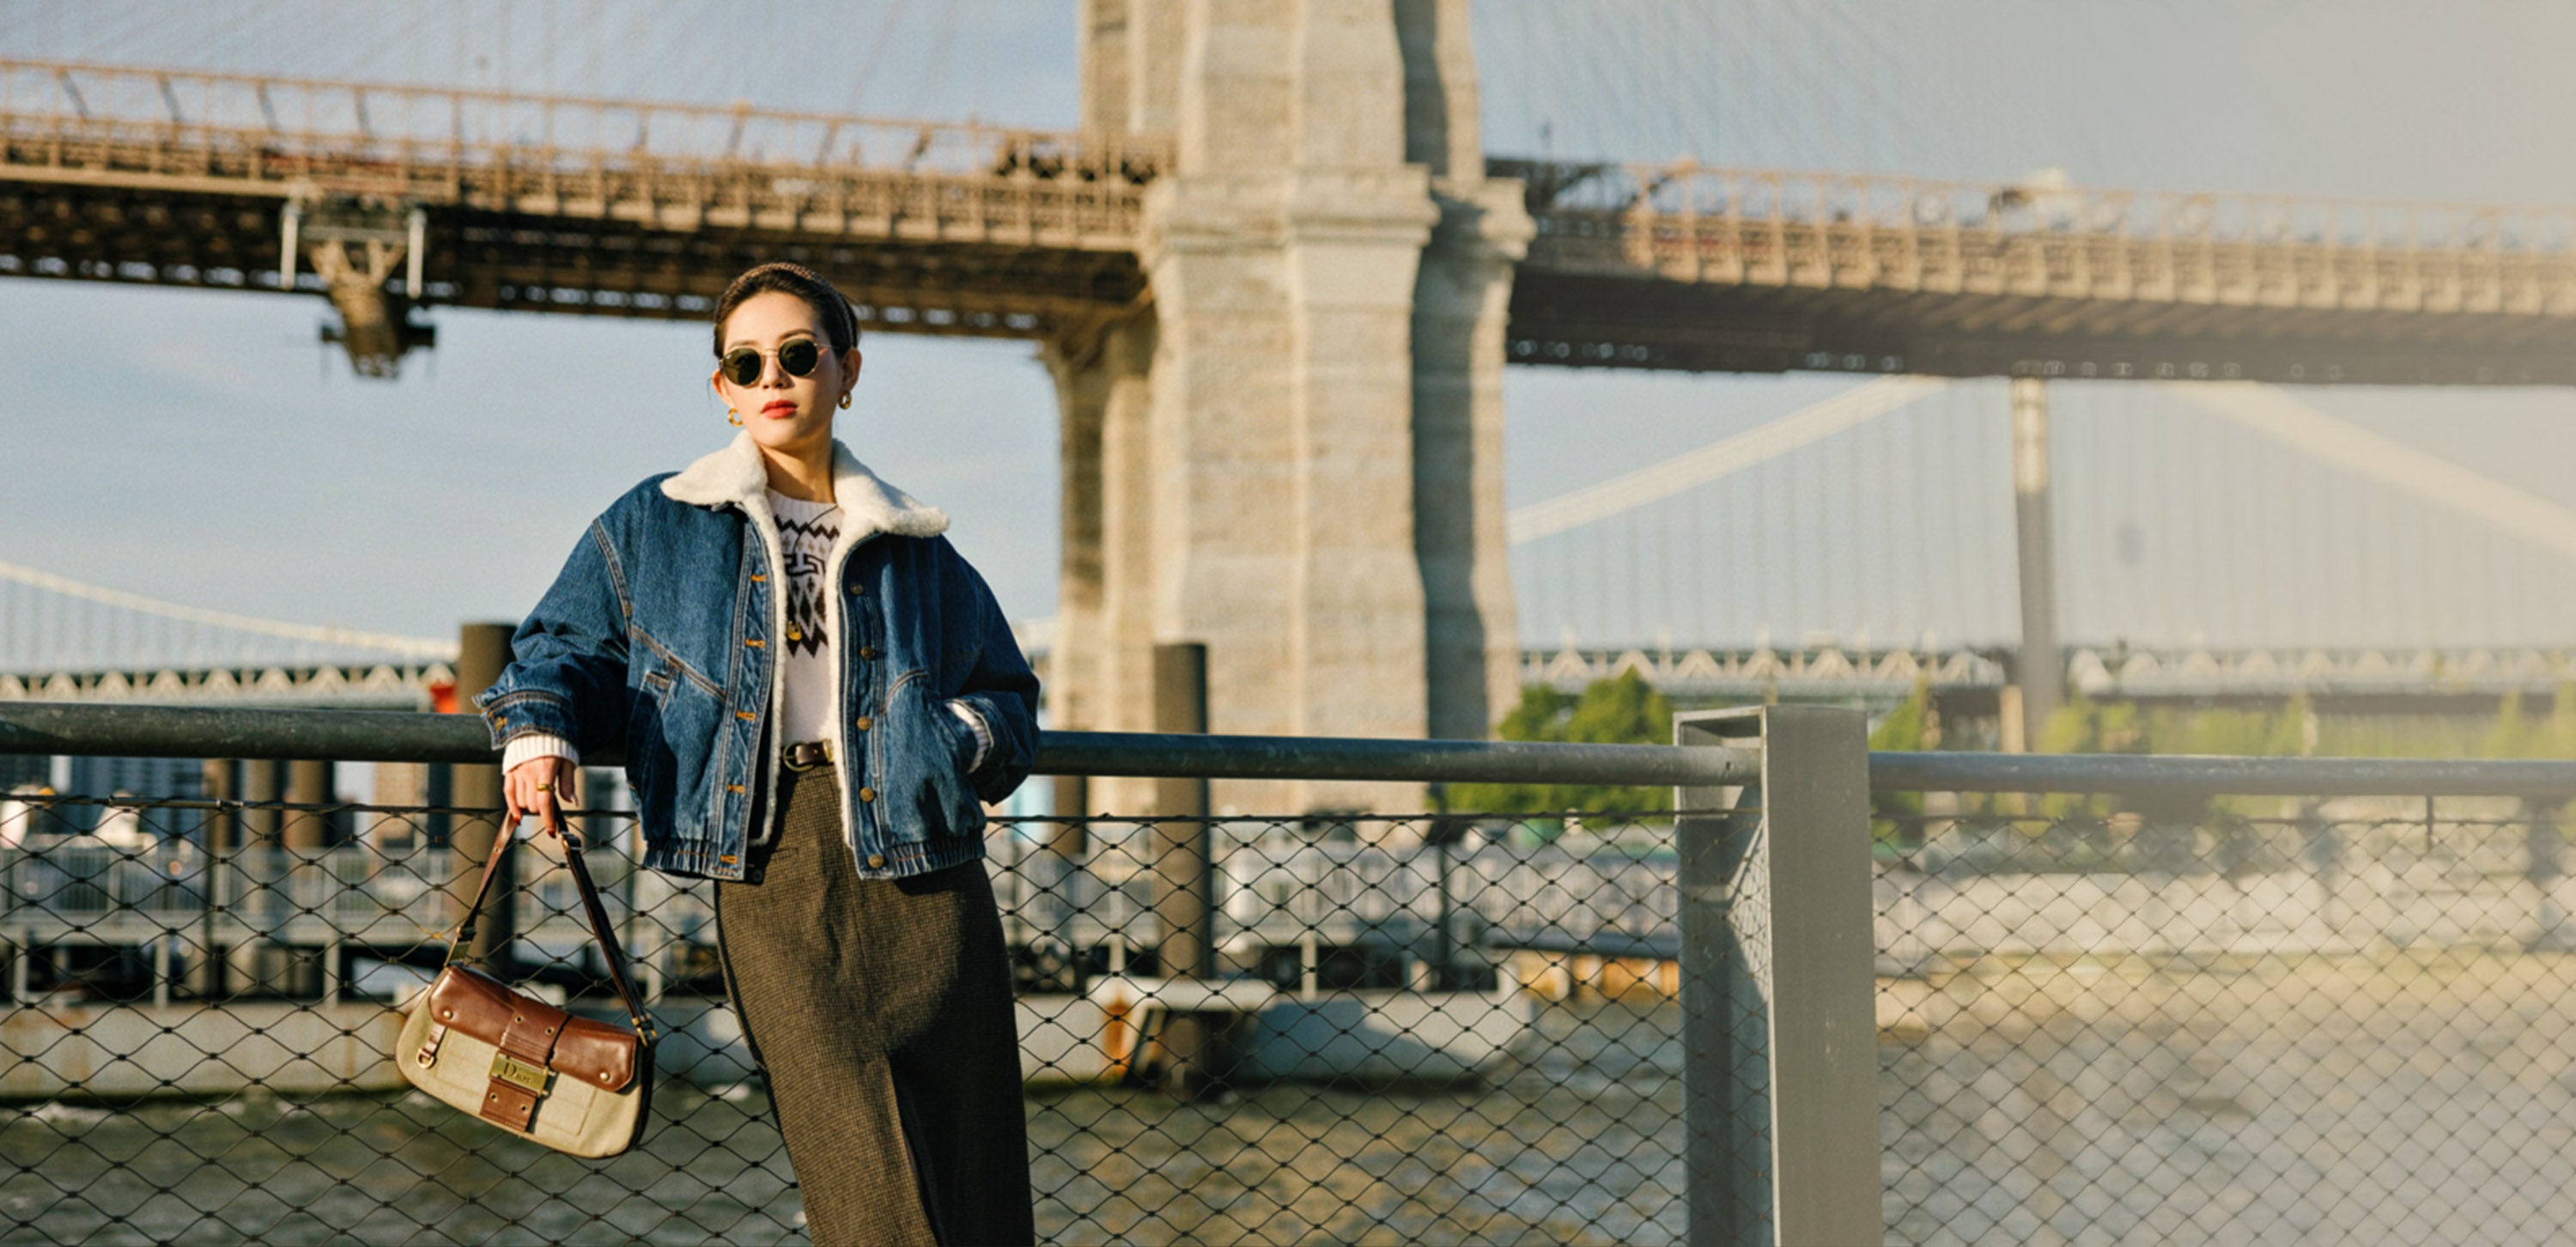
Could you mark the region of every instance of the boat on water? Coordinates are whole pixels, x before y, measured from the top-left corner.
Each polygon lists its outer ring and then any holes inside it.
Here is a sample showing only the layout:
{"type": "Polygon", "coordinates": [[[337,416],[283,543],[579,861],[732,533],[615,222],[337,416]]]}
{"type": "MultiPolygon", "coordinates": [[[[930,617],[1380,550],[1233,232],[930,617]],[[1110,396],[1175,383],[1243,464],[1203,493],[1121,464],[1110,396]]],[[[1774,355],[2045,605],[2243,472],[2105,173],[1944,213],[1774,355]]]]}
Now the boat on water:
{"type": "MultiPolygon", "coordinates": [[[[1512,1046],[1529,1033],[1540,1002],[1510,974],[1506,963],[1481,986],[1462,989],[1360,988],[1302,991],[1247,977],[1202,980],[1121,974],[1094,977],[1079,991],[1020,992],[1015,999],[1024,1080],[1033,1086],[1153,1081],[1157,1075],[1155,1042],[1178,1016],[1214,1020],[1227,1034],[1226,1080],[1251,1083],[1279,1081],[1442,1084],[1478,1081],[1512,1058],[1512,1046]]],[[[752,1066],[736,1020],[719,996],[665,996],[654,1011],[669,1033],[656,1057],[662,1068],[704,1085],[721,1085],[747,1077],[752,1066]]]]}
{"type": "MultiPolygon", "coordinates": [[[[1016,1003],[1025,1078],[1034,1085],[1157,1080],[1162,1055],[1156,1041],[1177,1019],[1193,1018],[1222,1036],[1224,1080],[1442,1084],[1474,1081],[1493,1073],[1531,1032],[1541,1001],[1515,974],[1514,959],[1492,942],[1493,919],[1455,894],[1529,895],[1524,887],[1498,888],[1467,853],[1398,852],[1370,845],[1237,840],[1217,857],[1216,976],[1196,979],[1166,973],[1158,957],[1164,933],[1137,841],[1096,835],[1081,861],[1050,860],[1023,842],[996,846],[995,886],[1019,979],[1016,1003]]],[[[716,1081],[741,1066],[720,1051],[739,1042],[729,1013],[702,1008],[683,1025],[716,1081]]],[[[664,1060],[685,1068],[690,1057],[667,1051],[664,1060]]]]}
{"type": "Polygon", "coordinates": [[[1176,1014],[1233,1018],[1229,1079],[1252,1081],[1282,1080],[1445,1083],[1477,1080],[1503,1061],[1534,1020],[1537,1004],[1506,974],[1483,990],[1357,989],[1303,995],[1251,978],[1209,981],[1124,977],[1099,979],[1085,994],[1022,995],[1018,1002],[1024,1077],[1033,1083],[1109,1081],[1151,1077],[1149,1044],[1176,1014]]]}

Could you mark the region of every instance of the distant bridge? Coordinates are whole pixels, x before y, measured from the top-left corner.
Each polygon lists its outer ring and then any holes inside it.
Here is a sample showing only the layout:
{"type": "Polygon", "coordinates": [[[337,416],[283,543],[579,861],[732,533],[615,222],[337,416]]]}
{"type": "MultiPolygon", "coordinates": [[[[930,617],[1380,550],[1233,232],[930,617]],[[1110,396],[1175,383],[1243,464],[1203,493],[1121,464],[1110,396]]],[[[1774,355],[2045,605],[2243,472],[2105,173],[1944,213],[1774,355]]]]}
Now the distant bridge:
{"type": "MultiPolygon", "coordinates": [[[[2493,647],[2440,649],[2169,649],[2076,648],[2068,656],[2067,685],[2085,696],[2124,700],[2270,700],[2303,693],[2317,698],[2386,701],[2550,697],[2576,680],[2576,648],[2493,647]]],[[[1631,671],[1669,697],[1697,701],[1835,700],[1887,705],[1923,688],[1950,698],[1992,696],[2010,683],[2002,654],[1979,649],[1875,650],[1822,645],[1803,648],[1527,650],[1520,665],[1525,683],[1572,692],[1631,671]]],[[[0,674],[0,699],[148,704],[234,704],[424,710],[453,695],[455,673],[446,662],[350,663],[0,674]]],[[[1045,653],[1032,655],[1043,673],[1045,653]]]]}
{"type": "Polygon", "coordinates": [[[447,662],[410,662],[208,667],[204,668],[116,669],[0,674],[0,700],[97,701],[158,705],[216,703],[304,707],[323,706],[356,709],[426,710],[455,689],[454,668],[447,662]]]}
{"type": "MultiPolygon", "coordinates": [[[[2264,701],[2305,694],[2315,698],[2385,702],[2553,696],[2576,681],[2576,648],[2210,649],[2139,650],[2089,647],[2069,651],[2067,681],[2070,690],[2092,698],[2117,700],[2264,701]]],[[[1525,682],[1571,692],[1631,671],[1669,697],[1733,702],[1843,700],[1888,704],[1921,689],[1948,696],[1997,693],[2011,683],[2001,653],[1970,649],[1933,651],[1847,649],[1828,645],[1801,649],[1576,649],[1527,651],[1523,665],[1525,682]]]]}

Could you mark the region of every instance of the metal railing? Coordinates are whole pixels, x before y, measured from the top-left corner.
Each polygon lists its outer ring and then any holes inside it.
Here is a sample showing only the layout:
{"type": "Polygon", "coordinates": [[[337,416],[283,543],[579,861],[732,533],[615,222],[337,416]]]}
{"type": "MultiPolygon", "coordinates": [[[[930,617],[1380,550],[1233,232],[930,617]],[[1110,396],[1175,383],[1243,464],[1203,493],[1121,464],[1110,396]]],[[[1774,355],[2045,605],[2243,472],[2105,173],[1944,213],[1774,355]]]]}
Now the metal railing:
{"type": "MultiPolygon", "coordinates": [[[[1016,817],[995,820],[987,857],[1013,958],[1037,1223],[1049,1242],[1672,1241],[1684,1236],[1689,1139],[1708,1130],[1682,1094],[1690,1045],[1673,929],[1680,875],[1670,814],[1486,817],[1456,810],[1268,818],[1016,817]],[[1213,975],[1175,964],[1168,862],[1175,827],[1203,831],[1212,886],[1203,927],[1213,975]]],[[[57,1241],[295,1240],[773,1242],[800,1240],[794,1176],[718,977],[709,887],[632,869],[632,815],[592,810],[592,868],[664,1028],[655,1125],[638,1151],[598,1164],[539,1151],[408,1092],[386,1058],[394,1029],[452,930],[460,853],[434,833],[491,816],[473,808],[66,797],[0,793],[0,1158],[0,1216],[15,1234],[57,1241]]],[[[1045,770],[1099,774],[1724,784],[1760,778],[1757,740],[1690,749],[1057,734],[1041,748],[1045,770]]],[[[463,716],[71,706],[0,704],[0,751],[487,763],[481,724],[463,716]]],[[[517,975],[578,1011],[609,1003],[565,876],[543,839],[516,849],[517,975]]]]}
{"type": "MultiPolygon", "coordinates": [[[[1039,1226],[1050,1241],[2103,1242],[2166,1239],[2550,1242],[2571,1214],[2560,1138],[2576,1082],[2576,908],[2560,808],[2576,793],[2576,763],[1865,753],[1856,712],[1782,707],[1682,715],[1678,749],[1050,734],[1042,769],[1092,774],[1672,783],[1673,811],[1578,820],[1377,811],[1283,818],[1029,815],[996,820],[988,858],[1013,955],[1039,1226]],[[1203,831],[1207,905],[1178,911],[1166,852],[1203,831]],[[1208,969],[1163,960],[1192,931],[1208,969]]],[[[704,888],[629,868],[630,815],[596,811],[599,875],[670,1034],[656,1128],[640,1151],[596,1166],[536,1151],[402,1091],[383,1054],[451,916],[454,851],[428,844],[434,814],[460,825],[490,811],[18,797],[0,815],[0,948],[10,967],[0,1021],[0,1206],[18,1232],[68,1242],[208,1236],[788,1242],[796,1238],[794,1179],[716,975],[704,888]],[[291,830],[297,817],[338,819],[339,842],[296,849],[204,834],[216,822],[291,830]]],[[[0,705],[0,750],[484,761],[481,725],[453,716],[0,705]]],[[[584,1009],[605,999],[555,864],[522,852],[516,951],[524,978],[584,1009]]]]}

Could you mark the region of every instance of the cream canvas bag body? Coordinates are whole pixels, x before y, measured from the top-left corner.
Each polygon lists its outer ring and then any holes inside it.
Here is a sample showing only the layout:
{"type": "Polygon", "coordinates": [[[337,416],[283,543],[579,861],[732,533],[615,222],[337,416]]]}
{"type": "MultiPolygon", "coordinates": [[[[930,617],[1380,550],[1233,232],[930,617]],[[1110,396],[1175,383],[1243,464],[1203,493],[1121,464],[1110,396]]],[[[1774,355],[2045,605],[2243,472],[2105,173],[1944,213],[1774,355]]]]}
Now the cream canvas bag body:
{"type": "Polygon", "coordinates": [[[625,957],[585,865],[581,837],[565,831],[566,856],[590,924],[632,1025],[624,1026],[575,1016],[514,989],[476,968],[454,964],[459,949],[470,947],[476,922],[509,846],[508,834],[497,835],[479,885],[438,977],[418,999],[397,1040],[395,1061],[410,1082],[445,1103],[528,1140],[572,1155],[597,1158],[625,1153],[640,1139],[649,1115],[656,1032],[633,985],[625,957]]]}

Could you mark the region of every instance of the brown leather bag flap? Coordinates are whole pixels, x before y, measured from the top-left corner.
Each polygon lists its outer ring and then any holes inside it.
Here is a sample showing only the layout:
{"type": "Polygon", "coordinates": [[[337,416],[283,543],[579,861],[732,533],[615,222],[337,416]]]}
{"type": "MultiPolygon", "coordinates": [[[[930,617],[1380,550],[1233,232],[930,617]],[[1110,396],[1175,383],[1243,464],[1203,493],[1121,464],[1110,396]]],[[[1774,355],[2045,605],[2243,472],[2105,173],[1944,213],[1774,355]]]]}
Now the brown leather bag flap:
{"type": "Polygon", "coordinates": [[[606,1090],[621,1090],[635,1080],[641,1037],[627,1027],[571,1016],[543,1002],[519,994],[472,967],[449,966],[433,984],[424,1007],[431,1009],[433,1018],[458,1032],[499,1046],[515,1024],[522,1042],[551,1043],[551,1057],[545,1063],[558,1073],[606,1090]]]}
{"type": "Polygon", "coordinates": [[[436,1020],[457,1031],[483,1041],[499,1045],[516,1020],[522,1034],[543,1034],[550,1026],[557,1035],[572,1021],[562,1011],[540,1001],[517,993],[480,971],[466,966],[448,966],[433,984],[424,1005],[436,1020]]]}
{"type": "Polygon", "coordinates": [[[613,1092],[625,1088],[635,1078],[640,1036],[624,1027],[579,1017],[569,1019],[555,1048],[553,1067],[561,1076],[613,1092]]]}

